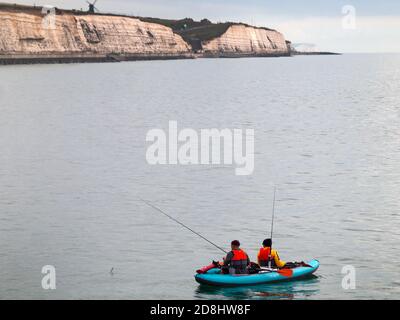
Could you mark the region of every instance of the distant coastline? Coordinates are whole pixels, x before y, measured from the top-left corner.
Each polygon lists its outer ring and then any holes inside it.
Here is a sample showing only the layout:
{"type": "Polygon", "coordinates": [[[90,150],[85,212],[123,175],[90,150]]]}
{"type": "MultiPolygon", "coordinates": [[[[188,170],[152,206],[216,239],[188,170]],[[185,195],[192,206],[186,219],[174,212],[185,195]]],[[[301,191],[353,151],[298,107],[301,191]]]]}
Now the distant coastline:
{"type": "Polygon", "coordinates": [[[320,52],[318,51],[312,52],[308,52],[292,51],[291,54],[292,56],[303,55],[342,55],[342,53],[330,52],[324,51],[320,52]]]}
{"type": "Polygon", "coordinates": [[[137,60],[212,58],[271,57],[318,54],[323,55],[336,53],[324,52],[297,52],[279,31],[264,27],[257,27],[242,23],[227,22],[223,23],[213,23],[206,19],[195,21],[189,18],[178,20],[131,16],[75,10],[67,10],[55,8],[9,4],[2,3],[0,7],[0,17],[2,24],[0,31],[0,64],[66,63],[85,62],[115,62],[137,60]]]}

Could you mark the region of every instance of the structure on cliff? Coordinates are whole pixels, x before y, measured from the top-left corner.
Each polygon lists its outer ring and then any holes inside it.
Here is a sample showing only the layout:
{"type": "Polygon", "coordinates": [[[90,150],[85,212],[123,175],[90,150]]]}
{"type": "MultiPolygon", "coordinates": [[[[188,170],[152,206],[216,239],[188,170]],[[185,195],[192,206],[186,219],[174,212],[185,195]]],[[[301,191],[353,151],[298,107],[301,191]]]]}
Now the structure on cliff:
{"type": "Polygon", "coordinates": [[[97,6],[95,6],[98,0],[94,0],[94,2],[85,1],[88,3],[89,7],[88,12],[93,14],[97,11],[98,12],[100,11],[95,7],[97,6]]]}
{"type": "Polygon", "coordinates": [[[132,17],[123,15],[91,13],[75,10],[65,10],[55,9],[50,12],[47,8],[5,4],[0,4],[0,63],[99,61],[114,61],[144,59],[162,59],[203,57],[284,56],[290,54],[290,49],[283,35],[277,31],[265,28],[260,28],[238,23],[224,23],[214,24],[205,19],[199,22],[195,22],[191,19],[175,20],[165,20],[153,18],[132,17]]]}

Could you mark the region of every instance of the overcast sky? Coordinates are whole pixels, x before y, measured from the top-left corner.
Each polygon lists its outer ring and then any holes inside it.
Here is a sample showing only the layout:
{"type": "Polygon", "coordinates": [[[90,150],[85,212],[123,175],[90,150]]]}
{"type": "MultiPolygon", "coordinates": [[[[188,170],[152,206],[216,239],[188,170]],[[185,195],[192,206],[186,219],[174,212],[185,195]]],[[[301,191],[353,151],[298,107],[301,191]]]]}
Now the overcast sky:
{"type": "MultiPolygon", "coordinates": [[[[316,45],[319,50],[323,50],[343,52],[400,52],[400,0],[302,0],[180,0],[98,0],[97,7],[101,11],[167,18],[178,18],[191,17],[195,19],[207,18],[215,22],[224,21],[239,21],[260,26],[270,27],[281,31],[288,40],[297,43],[311,43],[316,45]]],[[[42,5],[47,4],[63,8],[87,9],[86,0],[31,0],[12,0],[17,3],[42,5]]]]}

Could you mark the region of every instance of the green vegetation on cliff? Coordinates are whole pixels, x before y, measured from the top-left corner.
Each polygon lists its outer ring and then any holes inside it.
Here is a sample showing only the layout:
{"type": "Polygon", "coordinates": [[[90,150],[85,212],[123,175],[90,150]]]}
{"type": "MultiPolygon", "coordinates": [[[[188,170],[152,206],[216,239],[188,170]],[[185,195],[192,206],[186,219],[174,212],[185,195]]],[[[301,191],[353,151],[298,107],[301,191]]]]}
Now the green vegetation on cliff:
{"type": "Polygon", "coordinates": [[[256,27],[243,23],[228,22],[220,23],[213,23],[207,19],[204,19],[200,21],[195,21],[191,18],[187,18],[179,20],[174,20],[154,18],[146,17],[148,18],[137,17],[142,21],[161,24],[166,26],[172,28],[174,32],[182,36],[183,39],[190,44],[195,51],[201,49],[201,43],[215,39],[223,35],[231,26],[236,25],[242,25],[259,29],[273,31],[275,30],[263,27],[256,27]]]}

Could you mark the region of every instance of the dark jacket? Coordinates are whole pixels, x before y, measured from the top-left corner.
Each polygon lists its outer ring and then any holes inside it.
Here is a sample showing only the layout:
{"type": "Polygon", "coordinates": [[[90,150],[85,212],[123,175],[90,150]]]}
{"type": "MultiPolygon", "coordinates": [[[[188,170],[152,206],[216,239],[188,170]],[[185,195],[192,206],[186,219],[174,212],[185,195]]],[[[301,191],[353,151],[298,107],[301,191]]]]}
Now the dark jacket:
{"type": "Polygon", "coordinates": [[[250,263],[250,260],[248,256],[243,250],[239,249],[240,250],[231,251],[228,253],[224,261],[224,267],[227,268],[231,269],[229,273],[241,274],[245,274],[249,271],[247,271],[247,267],[250,263]]]}

